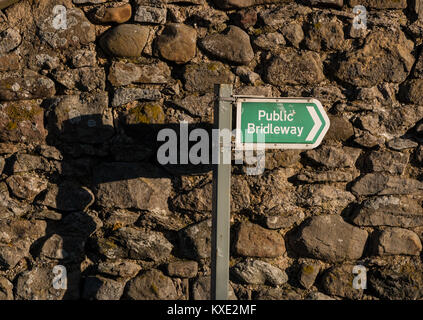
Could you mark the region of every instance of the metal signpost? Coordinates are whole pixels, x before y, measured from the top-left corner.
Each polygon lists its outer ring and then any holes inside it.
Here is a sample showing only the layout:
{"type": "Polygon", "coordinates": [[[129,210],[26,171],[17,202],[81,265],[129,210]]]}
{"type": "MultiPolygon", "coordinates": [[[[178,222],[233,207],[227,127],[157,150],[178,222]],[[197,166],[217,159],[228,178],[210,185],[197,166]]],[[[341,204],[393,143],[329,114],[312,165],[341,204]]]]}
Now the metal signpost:
{"type": "MultiPolygon", "coordinates": [[[[236,105],[236,118],[237,134],[235,140],[235,148],[243,150],[255,149],[259,147],[269,149],[313,149],[320,145],[330,126],[330,121],[320,102],[312,98],[273,98],[232,96],[232,85],[219,85],[216,90],[217,101],[215,107],[215,128],[232,130],[232,104],[236,105]]],[[[219,151],[220,161],[213,169],[213,206],[212,229],[212,265],[211,298],[215,300],[228,300],[229,278],[230,236],[230,220],[231,164],[226,164],[222,162],[224,149],[219,139],[219,151]]]]}
{"type": "MultiPolygon", "coordinates": [[[[215,165],[213,172],[213,197],[212,220],[212,252],[211,256],[212,262],[212,276],[211,291],[213,300],[227,300],[229,287],[229,273],[230,213],[231,168],[231,164],[224,164],[223,159],[224,150],[219,140],[218,146],[219,150],[219,164],[215,165]]],[[[214,115],[215,128],[220,130],[227,129],[231,130],[232,124],[232,85],[220,85],[216,91],[218,99],[215,106],[214,115]]]]}

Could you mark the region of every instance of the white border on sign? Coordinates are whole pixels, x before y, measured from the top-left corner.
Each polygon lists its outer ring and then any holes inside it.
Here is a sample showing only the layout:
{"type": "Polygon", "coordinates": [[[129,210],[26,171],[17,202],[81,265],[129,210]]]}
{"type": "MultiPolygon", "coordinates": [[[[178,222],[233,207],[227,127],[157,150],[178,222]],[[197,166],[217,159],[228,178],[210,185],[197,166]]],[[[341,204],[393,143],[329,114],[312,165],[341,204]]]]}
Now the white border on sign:
{"type": "Polygon", "coordinates": [[[239,97],[235,97],[236,109],[237,113],[236,118],[236,129],[235,146],[235,150],[254,150],[259,148],[262,149],[313,149],[320,145],[330,126],[330,121],[320,101],[314,98],[257,98],[239,97]],[[241,106],[242,102],[266,102],[289,103],[312,103],[316,104],[324,119],[326,123],[318,138],[314,144],[302,144],[286,143],[282,144],[268,143],[241,143],[241,106]]]}

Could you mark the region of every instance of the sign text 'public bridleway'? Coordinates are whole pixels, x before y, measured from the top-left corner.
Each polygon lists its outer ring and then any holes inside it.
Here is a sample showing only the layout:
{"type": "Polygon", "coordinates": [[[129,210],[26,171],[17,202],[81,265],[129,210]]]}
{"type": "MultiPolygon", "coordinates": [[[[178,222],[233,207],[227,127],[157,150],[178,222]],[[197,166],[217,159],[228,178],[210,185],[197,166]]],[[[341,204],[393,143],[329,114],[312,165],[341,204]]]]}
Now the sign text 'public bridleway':
{"type": "Polygon", "coordinates": [[[328,117],[321,104],[318,100],[311,98],[286,99],[282,98],[239,98],[237,101],[237,129],[240,131],[236,138],[236,143],[238,147],[242,147],[248,149],[261,144],[267,149],[313,149],[319,145],[329,128],[330,122],[328,117]]]}

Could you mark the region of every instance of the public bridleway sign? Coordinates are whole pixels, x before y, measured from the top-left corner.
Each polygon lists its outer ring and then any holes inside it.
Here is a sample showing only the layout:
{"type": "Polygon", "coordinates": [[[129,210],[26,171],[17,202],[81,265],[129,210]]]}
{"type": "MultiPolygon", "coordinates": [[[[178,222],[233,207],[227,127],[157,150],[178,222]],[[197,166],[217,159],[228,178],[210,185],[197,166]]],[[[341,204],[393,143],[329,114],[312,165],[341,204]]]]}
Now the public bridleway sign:
{"type": "MultiPolygon", "coordinates": [[[[214,113],[215,128],[221,130],[232,131],[232,104],[235,103],[237,107],[237,117],[235,145],[235,150],[258,149],[312,149],[318,146],[329,129],[330,121],[321,104],[318,100],[311,98],[275,98],[236,96],[232,94],[232,85],[222,84],[216,87],[216,103],[214,113]]],[[[221,300],[227,300],[229,287],[230,237],[230,224],[231,162],[227,163],[220,161],[213,169],[213,202],[212,225],[211,283],[212,299],[221,300]]],[[[219,140],[219,158],[224,159],[223,153],[229,148],[223,148],[219,140]]]]}
{"type": "Polygon", "coordinates": [[[267,149],[312,149],[318,147],[329,128],[330,122],[328,117],[320,102],[313,98],[240,98],[236,99],[237,111],[237,128],[236,145],[245,149],[254,148],[259,144],[267,149]]]}

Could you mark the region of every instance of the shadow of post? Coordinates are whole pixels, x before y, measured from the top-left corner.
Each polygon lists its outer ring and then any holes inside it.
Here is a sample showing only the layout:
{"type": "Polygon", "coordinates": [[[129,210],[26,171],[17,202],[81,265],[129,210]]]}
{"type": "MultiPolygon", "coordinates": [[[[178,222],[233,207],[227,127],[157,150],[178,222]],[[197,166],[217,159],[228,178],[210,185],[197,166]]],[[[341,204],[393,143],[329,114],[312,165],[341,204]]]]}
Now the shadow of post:
{"type": "MultiPolygon", "coordinates": [[[[161,129],[173,129],[177,135],[178,144],[177,148],[178,156],[181,151],[179,124],[148,124],[142,123],[124,126],[124,135],[130,138],[129,144],[127,139],[119,139],[113,125],[104,124],[104,114],[93,114],[74,117],[61,122],[47,100],[45,107],[50,110],[46,115],[46,122],[49,126],[47,144],[59,150],[62,156],[59,168],[52,179],[57,192],[46,191],[37,197],[37,201],[46,204],[63,215],[59,221],[47,220],[47,235],[35,244],[31,250],[38,256],[54,261],[58,265],[63,265],[66,269],[68,274],[66,291],[62,299],[90,298],[84,294],[84,277],[91,274],[95,273],[95,266],[106,257],[87,245],[89,238],[99,230],[101,223],[97,213],[102,209],[96,201],[95,196],[97,188],[102,184],[111,182],[141,178],[166,178],[177,179],[181,176],[188,175],[204,174],[212,170],[212,164],[196,165],[189,164],[181,165],[159,165],[156,154],[158,149],[163,142],[157,142],[157,136],[161,129]],[[153,170],[137,170],[121,172],[117,170],[94,175],[94,171],[100,166],[115,165],[124,165],[129,163],[140,165],[148,165],[153,170]],[[94,265],[86,269],[82,266],[87,256],[94,265]],[[54,194],[56,199],[46,199],[54,194]]],[[[198,128],[204,129],[211,135],[212,124],[208,123],[189,124],[189,132],[198,128]]],[[[90,294],[94,294],[99,288],[90,287],[90,294]]],[[[211,160],[211,138],[209,142],[210,156],[211,160]]],[[[197,142],[190,141],[189,148],[197,142]]]]}

